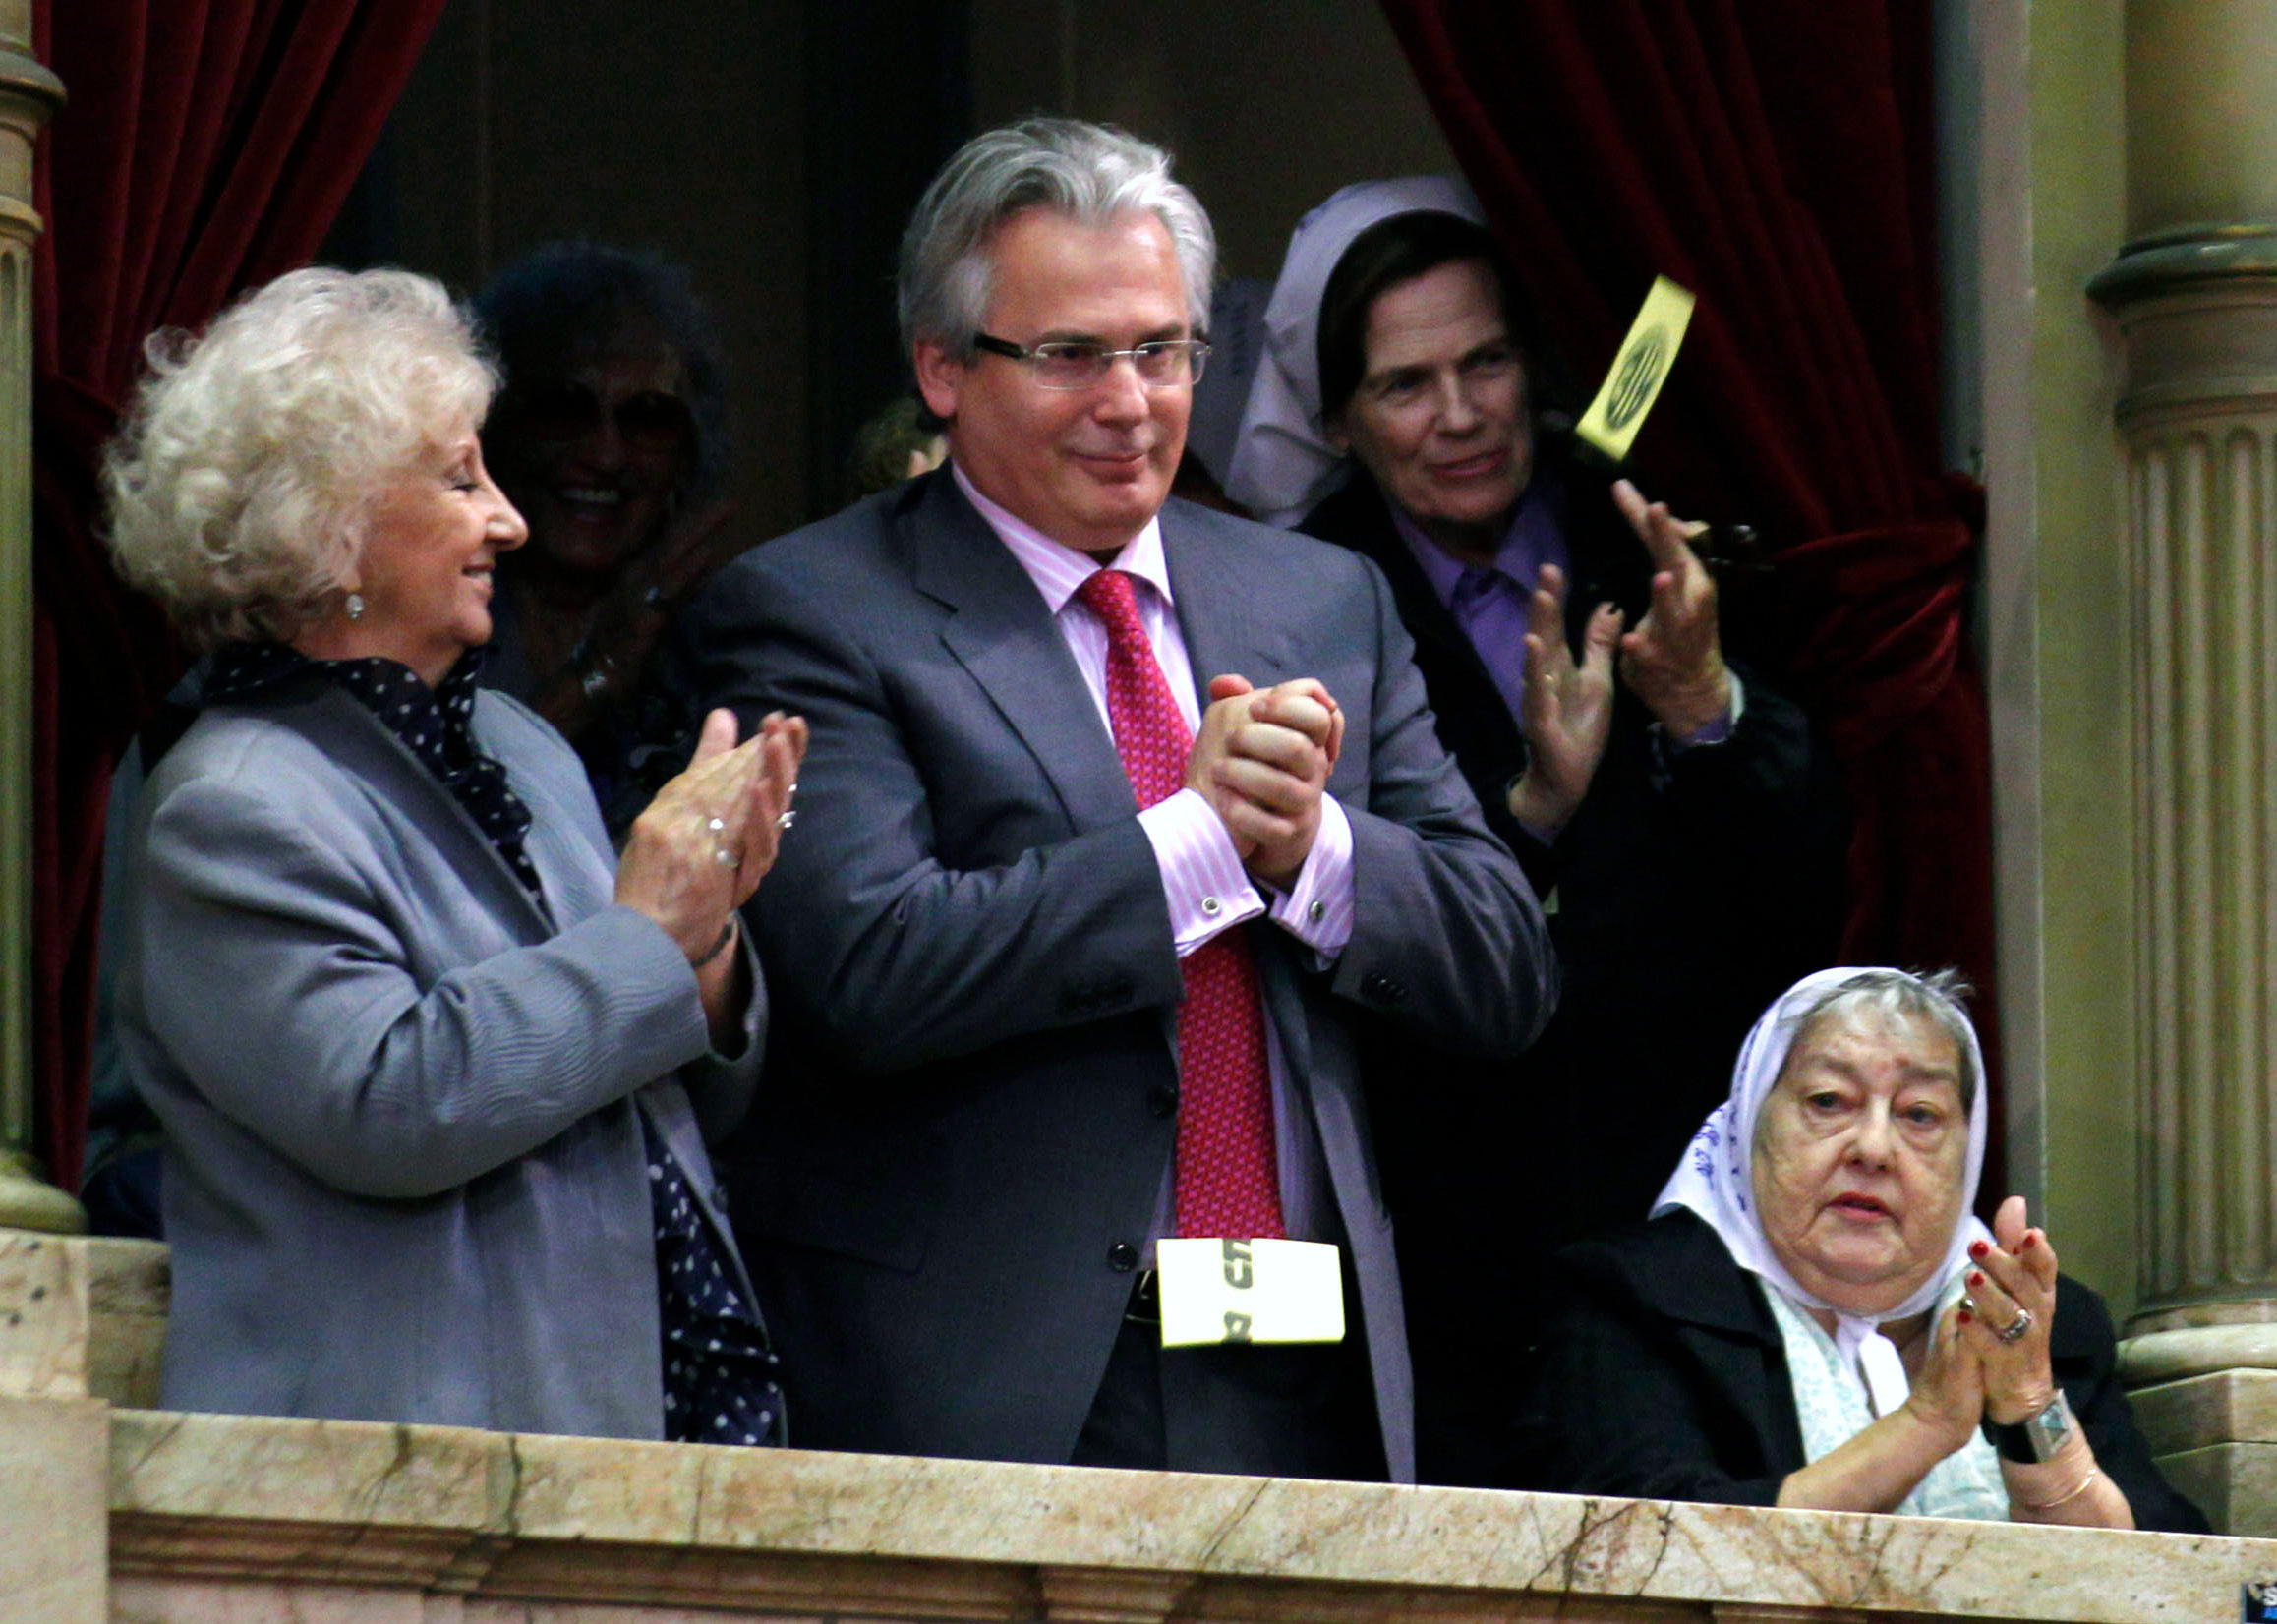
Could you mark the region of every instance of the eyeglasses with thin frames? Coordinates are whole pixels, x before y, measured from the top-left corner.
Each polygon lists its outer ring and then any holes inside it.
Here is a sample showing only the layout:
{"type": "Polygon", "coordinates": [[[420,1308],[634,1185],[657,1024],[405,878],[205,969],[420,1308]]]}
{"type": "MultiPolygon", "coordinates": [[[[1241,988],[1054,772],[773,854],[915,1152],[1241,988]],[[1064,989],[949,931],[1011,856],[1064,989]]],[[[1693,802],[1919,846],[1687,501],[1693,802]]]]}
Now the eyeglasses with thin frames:
{"type": "Polygon", "coordinates": [[[975,349],[1025,365],[1040,387],[1072,391],[1095,388],[1108,377],[1116,361],[1129,358],[1141,383],[1150,388],[1166,388],[1197,383],[1212,347],[1204,340],[1193,338],[1148,341],[1127,349],[1115,349],[1087,340],[1054,340],[1027,347],[983,332],[972,337],[975,349]]]}

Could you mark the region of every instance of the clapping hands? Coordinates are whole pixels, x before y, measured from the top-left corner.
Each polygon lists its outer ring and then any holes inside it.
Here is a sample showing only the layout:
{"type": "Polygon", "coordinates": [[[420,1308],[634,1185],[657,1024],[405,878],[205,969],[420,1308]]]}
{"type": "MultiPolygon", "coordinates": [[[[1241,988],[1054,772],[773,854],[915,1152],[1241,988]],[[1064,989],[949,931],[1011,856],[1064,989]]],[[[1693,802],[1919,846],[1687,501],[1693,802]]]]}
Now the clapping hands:
{"type": "Polygon", "coordinates": [[[1620,642],[1620,675],[1676,743],[1684,743],[1728,712],[1731,702],[1730,676],[1721,654],[1715,581],[1689,543],[1700,530],[1675,519],[1664,503],[1648,503],[1632,483],[1623,479],[1611,487],[1616,504],[1649,551],[1655,568],[1648,612],[1620,642]]]}
{"type": "Polygon", "coordinates": [[[1525,694],[1519,723],[1528,747],[1528,767],[1509,789],[1509,812],[1530,832],[1552,839],[1579,809],[1609,739],[1615,674],[1646,705],[1673,743],[1684,744],[1731,711],[1731,679],[1721,653],[1715,582],[1689,543],[1699,529],[1674,518],[1664,503],[1648,503],[1633,484],[1623,479],[1612,487],[1614,501],[1647,549],[1655,567],[1647,613],[1624,634],[1622,612],[1607,603],[1595,609],[1584,630],[1582,658],[1575,662],[1563,631],[1566,582],[1555,565],[1544,565],[1529,607],[1525,694]]]}
{"type": "Polygon", "coordinates": [[[1623,613],[1609,603],[1597,607],[1584,633],[1584,659],[1575,663],[1563,632],[1565,578],[1555,564],[1542,567],[1529,608],[1521,728],[1529,748],[1528,767],[1508,792],[1511,813],[1530,832],[1552,837],[1567,823],[1583,799],[1606,749],[1613,711],[1614,652],[1622,630],[1623,613]]]}
{"type": "Polygon", "coordinates": [[[735,716],[723,708],[708,714],[690,766],[663,787],[634,824],[618,865],[615,899],[657,920],[695,964],[705,962],[731,911],[748,899],[772,864],[790,815],[792,794],[807,736],[804,721],[772,713],[749,738],[737,744],[735,716]]]}
{"type": "Polygon", "coordinates": [[[1974,1434],[1982,1418],[2007,1425],[2036,1415],[2054,1399],[2056,1389],[2049,1355],[2050,1329],[2056,1308],[2057,1260],[2043,1230],[2027,1226],[2024,1198],[2011,1195],[1995,1214],[1994,1244],[1979,1240],[1970,1247],[1971,1265],[1964,1279],[1965,1297],[1940,1316],[1908,1406],[1952,1434],[1950,1447],[1956,1448],[1974,1434]]]}

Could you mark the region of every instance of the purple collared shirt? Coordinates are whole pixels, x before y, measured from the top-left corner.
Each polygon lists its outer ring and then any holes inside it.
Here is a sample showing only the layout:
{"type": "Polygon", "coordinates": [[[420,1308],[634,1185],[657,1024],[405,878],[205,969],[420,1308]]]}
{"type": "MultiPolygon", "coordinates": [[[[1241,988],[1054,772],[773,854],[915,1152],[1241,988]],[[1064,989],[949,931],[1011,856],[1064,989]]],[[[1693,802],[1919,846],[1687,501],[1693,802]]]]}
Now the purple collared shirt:
{"type": "Polygon", "coordinates": [[[1481,659],[1514,721],[1520,717],[1525,685],[1525,642],[1531,598],[1542,565],[1554,564],[1570,576],[1564,530],[1564,494],[1538,478],[1520,497],[1491,563],[1483,567],[1456,559],[1395,503],[1390,504],[1395,526],[1434,591],[1481,659]]]}
{"type": "MultiPolygon", "coordinates": [[[[1525,682],[1525,644],[1531,597],[1542,566],[1554,563],[1572,581],[1565,536],[1566,498],[1562,488],[1538,477],[1521,496],[1491,563],[1483,567],[1456,559],[1395,503],[1389,503],[1395,527],[1441,603],[1447,609],[1487,669],[1513,720],[1521,723],[1525,682]]],[[[1736,673],[1731,678],[1731,701],[1724,714],[1685,741],[1668,746],[1677,751],[1725,742],[1735,727],[1745,700],[1736,673]]],[[[1654,725],[1656,746],[1662,741],[1658,723],[1654,725]]],[[[1546,842],[1552,837],[1533,830],[1546,842]]]]}

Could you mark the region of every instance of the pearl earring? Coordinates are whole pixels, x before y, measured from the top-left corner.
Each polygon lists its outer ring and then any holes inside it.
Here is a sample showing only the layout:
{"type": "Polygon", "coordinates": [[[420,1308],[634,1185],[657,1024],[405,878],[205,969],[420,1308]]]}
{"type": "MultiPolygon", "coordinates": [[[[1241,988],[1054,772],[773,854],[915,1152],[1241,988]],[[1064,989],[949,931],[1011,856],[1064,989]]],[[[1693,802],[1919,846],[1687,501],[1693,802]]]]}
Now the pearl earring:
{"type": "Polygon", "coordinates": [[[361,619],[366,609],[365,601],[359,592],[350,591],[346,596],[343,608],[347,618],[353,622],[361,619]]]}

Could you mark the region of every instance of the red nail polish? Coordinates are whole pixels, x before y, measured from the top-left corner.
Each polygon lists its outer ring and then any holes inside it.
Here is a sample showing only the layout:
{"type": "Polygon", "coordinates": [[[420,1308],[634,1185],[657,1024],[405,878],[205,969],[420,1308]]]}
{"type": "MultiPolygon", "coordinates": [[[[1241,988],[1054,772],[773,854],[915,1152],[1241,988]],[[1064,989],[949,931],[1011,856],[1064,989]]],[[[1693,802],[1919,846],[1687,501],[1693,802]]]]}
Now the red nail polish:
{"type": "Polygon", "coordinates": [[[2036,1233],[2028,1231],[2021,1241],[2018,1247],[2019,1251],[2030,1249],[2035,1245],[2036,1233]]]}
{"type": "Polygon", "coordinates": [[[1973,1316],[1968,1308],[1959,1308],[1956,1312],[1956,1322],[1964,1324],[1970,1322],[1973,1316]]]}
{"type": "Polygon", "coordinates": [[[1989,1248],[1986,1243],[1981,1240],[1971,1242],[1968,1249],[1969,1255],[1973,1258],[1981,1260],[1988,1254],[1989,1248]]]}
{"type": "Polygon", "coordinates": [[[1979,1271],[1972,1270],[1967,1277],[1966,1284],[1971,1289],[1981,1289],[1985,1283],[1985,1276],[1979,1271]]]}

